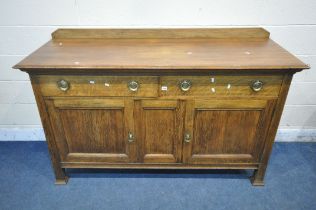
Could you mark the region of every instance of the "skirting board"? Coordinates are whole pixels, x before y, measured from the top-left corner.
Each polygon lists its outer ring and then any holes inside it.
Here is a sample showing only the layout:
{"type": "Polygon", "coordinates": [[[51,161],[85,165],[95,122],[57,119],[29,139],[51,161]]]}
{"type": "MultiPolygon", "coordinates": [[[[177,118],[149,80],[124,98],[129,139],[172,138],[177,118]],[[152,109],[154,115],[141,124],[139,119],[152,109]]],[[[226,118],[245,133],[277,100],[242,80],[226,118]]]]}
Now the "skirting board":
{"type": "MultiPolygon", "coordinates": [[[[42,128],[38,127],[24,128],[6,128],[8,127],[2,128],[0,126],[0,141],[45,141],[45,136],[42,128]]],[[[279,129],[276,137],[276,141],[281,142],[316,142],[316,129],[279,129]]]]}

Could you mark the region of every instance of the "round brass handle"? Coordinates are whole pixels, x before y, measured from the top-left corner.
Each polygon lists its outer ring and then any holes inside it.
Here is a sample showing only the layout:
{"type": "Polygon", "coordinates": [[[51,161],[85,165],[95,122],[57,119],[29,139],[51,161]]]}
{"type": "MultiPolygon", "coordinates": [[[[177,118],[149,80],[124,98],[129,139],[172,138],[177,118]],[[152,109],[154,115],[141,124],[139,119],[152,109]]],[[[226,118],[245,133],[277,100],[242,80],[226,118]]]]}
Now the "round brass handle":
{"type": "Polygon", "coordinates": [[[191,89],[192,84],[190,80],[183,80],[181,81],[179,86],[181,90],[185,92],[188,91],[189,91],[190,87],[191,89]]]}
{"type": "Polygon", "coordinates": [[[128,85],[127,85],[130,91],[136,92],[138,89],[140,85],[139,84],[137,81],[132,81],[128,82],[128,85]]]}
{"type": "Polygon", "coordinates": [[[258,80],[257,80],[253,82],[251,86],[251,89],[256,92],[260,91],[261,90],[262,90],[264,83],[262,81],[258,80]]]}
{"type": "Polygon", "coordinates": [[[60,90],[65,91],[67,91],[70,87],[70,85],[68,81],[61,79],[63,80],[59,80],[57,83],[57,87],[58,86],[60,90]]]}

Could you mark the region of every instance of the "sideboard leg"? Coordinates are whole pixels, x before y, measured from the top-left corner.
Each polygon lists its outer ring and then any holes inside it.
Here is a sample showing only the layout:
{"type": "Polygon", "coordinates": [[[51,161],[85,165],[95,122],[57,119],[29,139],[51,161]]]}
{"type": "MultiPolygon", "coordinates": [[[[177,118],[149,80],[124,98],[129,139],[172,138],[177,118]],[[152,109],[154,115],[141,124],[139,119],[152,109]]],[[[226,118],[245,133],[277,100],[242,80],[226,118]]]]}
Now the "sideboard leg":
{"type": "Polygon", "coordinates": [[[65,169],[59,169],[61,170],[60,175],[58,172],[58,177],[56,173],[56,179],[55,184],[58,185],[62,185],[67,184],[68,180],[68,177],[65,172],[65,169]]]}
{"type": "Polygon", "coordinates": [[[56,179],[55,184],[58,185],[63,185],[67,184],[68,180],[68,177],[65,172],[65,169],[57,169],[59,170],[56,174],[56,168],[55,171],[55,175],[56,179]]]}
{"type": "Polygon", "coordinates": [[[253,175],[250,179],[253,186],[264,186],[264,182],[265,166],[263,170],[263,168],[260,168],[255,170],[253,175]]]}

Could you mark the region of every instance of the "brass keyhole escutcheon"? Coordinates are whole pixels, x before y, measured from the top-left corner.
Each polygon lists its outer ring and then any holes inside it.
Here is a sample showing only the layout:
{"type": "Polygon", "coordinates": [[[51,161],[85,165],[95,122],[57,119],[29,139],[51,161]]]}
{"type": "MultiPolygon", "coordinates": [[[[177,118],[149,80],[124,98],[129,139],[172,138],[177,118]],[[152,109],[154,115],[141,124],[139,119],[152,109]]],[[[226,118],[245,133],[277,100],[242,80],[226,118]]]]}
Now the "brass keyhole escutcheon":
{"type": "Polygon", "coordinates": [[[187,144],[188,143],[191,141],[191,134],[189,133],[185,133],[184,136],[184,140],[187,144]]]}
{"type": "Polygon", "coordinates": [[[131,143],[134,141],[134,136],[132,132],[128,132],[128,142],[131,143]]]}

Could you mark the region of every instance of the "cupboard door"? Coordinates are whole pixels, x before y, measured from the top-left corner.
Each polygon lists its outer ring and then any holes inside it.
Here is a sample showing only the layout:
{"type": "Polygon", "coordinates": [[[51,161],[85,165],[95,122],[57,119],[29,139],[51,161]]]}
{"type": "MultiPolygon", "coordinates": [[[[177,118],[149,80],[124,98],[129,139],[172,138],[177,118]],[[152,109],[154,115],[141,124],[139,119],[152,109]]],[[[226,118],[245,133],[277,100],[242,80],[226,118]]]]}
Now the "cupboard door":
{"type": "Polygon", "coordinates": [[[184,141],[185,139],[183,157],[185,163],[209,164],[224,163],[258,163],[260,151],[262,150],[275,102],[274,100],[193,100],[187,102],[186,111],[185,128],[184,141]]]}
{"type": "Polygon", "coordinates": [[[139,161],[146,163],[175,163],[181,161],[182,142],[184,107],[182,102],[175,100],[140,100],[135,102],[136,111],[135,116],[135,122],[137,125],[136,136],[140,138],[138,143],[139,149],[139,161]]]}
{"type": "Polygon", "coordinates": [[[121,99],[96,99],[79,98],[75,99],[47,99],[46,103],[50,117],[51,124],[55,134],[55,138],[62,157],[62,161],[69,162],[131,162],[135,161],[135,154],[134,143],[128,141],[128,133],[133,131],[133,101],[121,99]]]}

